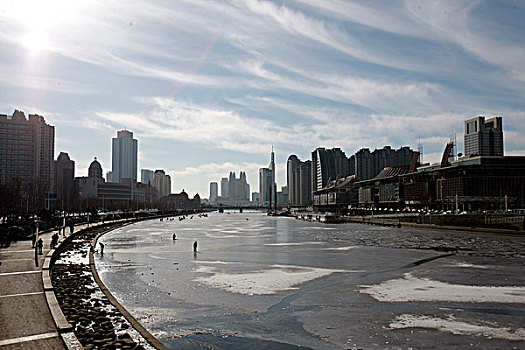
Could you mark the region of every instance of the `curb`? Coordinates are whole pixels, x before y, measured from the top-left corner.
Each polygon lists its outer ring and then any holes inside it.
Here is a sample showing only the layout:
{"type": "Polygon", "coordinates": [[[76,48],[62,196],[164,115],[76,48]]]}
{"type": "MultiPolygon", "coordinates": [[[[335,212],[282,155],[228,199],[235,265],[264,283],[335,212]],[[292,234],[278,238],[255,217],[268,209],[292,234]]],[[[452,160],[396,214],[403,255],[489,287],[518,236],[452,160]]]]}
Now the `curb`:
{"type": "MultiPolygon", "coordinates": [[[[74,333],[72,325],[66,319],[58,303],[51,280],[51,275],[50,270],[56,258],[57,249],[50,249],[46,256],[42,268],[42,280],[47,304],[56,327],[62,341],[68,350],[82,350],[84,349],[74,333]]],[[[64,239],[60,244],[61,245],[70,240],[75,234],[75,232],[64,239]]],[[[83,230],[77,231],[82,232],[83,230]]]]}
{"type": "MultiPolygon", "coordinates": [[[[101,232],[97,235],[92,242],[91,247],[89,254],[89,264],[94,278],[99,287],[106,296],[113,306],[115,306],[119,311],[134,328],[139,332],[141,336],[145,338],[148,343],[154,347],[159,350],[167,350],[167,347],[163,344],[141,325],[116,299],[107,288],[100,278],[96,269],[93,253],[95,247],[99,238],[103,235],[108,233],[112,231],[101,232]]],[[[127,222],[122,227],[133,223],[135,222],[127,222]]]]}

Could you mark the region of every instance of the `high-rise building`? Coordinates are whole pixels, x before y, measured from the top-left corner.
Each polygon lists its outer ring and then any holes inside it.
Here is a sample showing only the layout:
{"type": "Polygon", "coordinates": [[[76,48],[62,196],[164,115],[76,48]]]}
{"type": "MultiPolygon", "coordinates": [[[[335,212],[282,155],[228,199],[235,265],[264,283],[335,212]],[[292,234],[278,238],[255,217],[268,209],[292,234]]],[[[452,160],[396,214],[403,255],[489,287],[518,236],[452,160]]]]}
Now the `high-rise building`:
{"type": "Polygon", "coordinates": [[[258,202],[260,201],[259,192],[252,192],[252,198],[251,196],[252,200],[250,201],[254,202],[258,202]]]}
{"type": "Polygon", "coordinates": [[[224,200],[225,199],[229,198],[229,182],[228,178],[224,177],[226,178],[221,178],[221,196],[224,200]]]}
{"type": "Polygon", "coordinates": [[[311,204],[312,194],[312,187],[311,161],[302,162],[295,155],[291,155],[288,159],[287,166],[287,177],[288,183],[287,187],[288,197],[288,203],[293,206],[305,206],[311,204]]]}
{"type": "Polygon", "coordinates": [[[239,178],[236,178],[235,172],[230,172],[228,182],[229,187],[228,192],[228,199],[232,201],[249,201],[250,195],[250,187],[247,181],[245,172],[241,171],[239,178]]]}
{"type": "Polygon", "coordinates": [[[299,169],[301,162],[296,155],[289,155],[287,162],[287,185],[289,193],[289,205],[299,205],[299,169]]]}
{"type": "Polygon", "coordinates": [[[355,153],[354,157],[355,167],[355,173],[358,180],[367,180],[376,176],[386,167],[403,166],[410,165],[413,157],[414,151],[407,146],[399,148],[398,150],[393,150],[390,146],[386,146],[381,149],[375,149],[372,153],[368,148],[364,148],[355,153]]]}
{"type": "Polygon", "coordinates": [[[485,120],[485,116],[479,116],[465,121],[464,150],[465,156],[503,156],[504,154],[503,134],[502,121],[502,117],[496,117],[485,120]]]}
{"type": "Polygon", "coordinates": [[[57,204],[60,208],[65,209],[69,209],[72,204],[73,200],[75,196],[74,191],[75,163],[69,156],[67,152],[60,152],[59,156],[55,162],[55,187],[57,198],[57,204]]]}
{"type": "Polygon", "coordinates": [[[209,200],[210,202],[214,202],[217,200],[218,194],[218,186],[217,182],[210,182],[210,191],[209,200]]]}
{"type": "Polygon", "coordinates": [[[150,185],[154,186],[154,172],[151,170],[145,169],[141,169],[141,181],[143,184],[150,185]]]}
{"type": "Polygon", "coordinates": [[[112,139],[112,165],[111,178],[107,181],[121,183],[123,178],[129,178],[135,181],[137,180],[137,163],[138,141],[133,138],[133,133],[127,130],[122,130],[117,132],[117,137],[112,139]]]}
{"type": "Polygon", "coordinates": [[[338,177],[345,177],[350,175],[350,167],[345,154],[340,148],[327,149],[323,148],[318,148],[312,152],[312,190],[314,191],[319,190],[326,186],[329,180],[334,180],[338,177]]]}
{"type": "Polygon", "coordinates": [[[37,181],[43,191],[50,191],[54,186],[54,151],[55,131],[53,126],[47,124],[42,116],[34,114],[27,119],[22,111],[15,110],[11,116],[4,115],[0,115],[0,183],[8,183],[15,179],[19,179],[24,182],[37,181]]]}
{"type": "Polygon", "coordinates": [[[155,170],[154,175],[154,186],[157,190],[160,196],[166,196],[171,194],[171,179],[169,175],[165,174],[164,170],[155,170]]]}
{"type": "Polygon", "coordinates": [[[272,204],[272,206],[276,205],[276,194],[275,171],[275,167],[273,147],[272,146],[271,158],[269,166],[266,168],[259,168],[259,186],[260,202],[267,202],[272,204]]]}
{"type": "Polygon", "coordinates": [[[259,198],[261,202],[269,203],[271,199],[271,193],[272,185],[271,187],[272,179],[272,174],[270,169],[268,168],[260,168],[259,171],[259,198]]]}
{"type": "Polygon", "coordinates": [[[306,161],[301,163],[299,169],[299,195],[297,204],[302,206],[311,204],[312,200],[312,169],[311,171],[312,165],[312,161],[306,161]]]}

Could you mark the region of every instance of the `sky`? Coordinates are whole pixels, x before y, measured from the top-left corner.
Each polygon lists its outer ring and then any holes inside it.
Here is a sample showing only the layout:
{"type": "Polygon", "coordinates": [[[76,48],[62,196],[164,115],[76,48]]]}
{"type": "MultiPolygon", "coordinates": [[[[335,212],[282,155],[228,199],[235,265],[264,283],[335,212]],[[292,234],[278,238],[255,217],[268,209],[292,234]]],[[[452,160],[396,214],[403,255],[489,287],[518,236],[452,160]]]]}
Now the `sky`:
{"type": "Polygon", "coordinates": [[[521,1],[377,1],[299,0],[275,1],[243,0],[90,1],[50,0],[42,1],[4,0],[0,1],[0,114],[12,114],[15,109],[42,116],[56,129],[55,154],[65,150],[76,163],[76,176],[84,176],[92,159],[97,156],[105,172],[111,170],[111,138],[124,127],[138,139],[139,169],[164,169],[172,178],[172,190],[208,198],[210,181],[218,182],[232,171],[245,171],[252,191],[258,191],[258,168],[268,167],[272,145],[275,152],[277,186],[286,186],[286,160],[292,153],[307,161],[316,147],[340,147],[348,157],[360,149],[409,146],[416,150],[421,142],[424,162],[438,162],[447,142],[455,135],[459,152],[463,152],[464,120],[478,115],[503,117],[505,155],[525,155],[525,3],[521,1]]]}

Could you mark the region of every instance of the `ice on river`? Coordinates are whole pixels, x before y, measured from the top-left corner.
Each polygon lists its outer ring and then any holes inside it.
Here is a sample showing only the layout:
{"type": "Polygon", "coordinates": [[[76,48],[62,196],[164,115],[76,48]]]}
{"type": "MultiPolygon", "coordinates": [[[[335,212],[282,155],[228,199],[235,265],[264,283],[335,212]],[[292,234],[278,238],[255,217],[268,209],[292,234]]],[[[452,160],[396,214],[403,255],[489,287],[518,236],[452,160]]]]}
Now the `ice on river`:
{"type": "Polygon", "coordinates": [[[208,275],[195,278],[194,281],[216,288],[235,293],[250,295],[261,295],[274,294],[281,291],[300,289],[295,286],[305,282],[339,272],[351,272],[353,271],[318,268],[298,266],[280,265],[269,265],[268,268],[252,270],[244,272],[226,272],[215,262],[201,262],[199,267],[194,271],[208,275]]]}
{"type": "Polygon", "coordinates": [[[525,328],[518,328],[513,330],[509,327],[497,327],[497,324],[481,321],[472,321],[458,320],[452,315],[446,315],[443,317],[439,317],[420,315],[403,314],[397,317],[390,325],[390,329],[420,328],[433,329],[458,335],[464,335],[491,338],[514,340],[525,340],[525,328]]]}
{"type": "Polygon", "coordinates": [[[376,285],[363,285],[359,286],[361,293],[365,293],[382,302],[436,301],[455,302],[490,303],[488,302],[503,303],[525,303],[525,287],[511,286],[482,286],[451,284],[426,278],[417,277],[410,273],[405,273],[403,278],[388,280],[376,285]]]}

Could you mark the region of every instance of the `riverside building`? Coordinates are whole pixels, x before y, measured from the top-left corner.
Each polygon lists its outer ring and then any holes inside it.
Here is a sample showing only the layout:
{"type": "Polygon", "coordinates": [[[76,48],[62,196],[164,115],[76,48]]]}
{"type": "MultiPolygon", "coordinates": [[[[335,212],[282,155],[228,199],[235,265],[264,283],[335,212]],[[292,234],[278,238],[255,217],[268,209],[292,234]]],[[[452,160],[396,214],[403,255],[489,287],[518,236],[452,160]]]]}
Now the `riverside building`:
{"type": "Polygon", "coordinates": [[[35,114],[30,114],[28,120],[22,111],[15,110],[11,116],[0,114],[0,183],[7,184],[16,179],[20,180],[27,184],[31,182],[38,183],[40,188],[45,191],[51,190],[54,186],[53,176],[54,172],[54,152],[55,130],[54,126],[47,125],[43,117],[35,114]]]}
{"type": "Polygon", "coordinates": [[[122,130],[117,132],[117,137],[112,139],[112,171],[108,173],[108,182],[121,183],[123,178],[129,178],[136,182],[137,180],[137,163],[138,141],[133,138],[133,133],[127,130],[122,130]]]}

